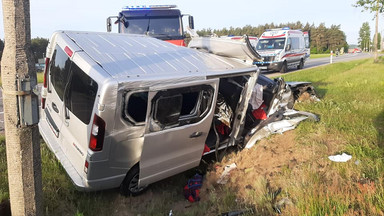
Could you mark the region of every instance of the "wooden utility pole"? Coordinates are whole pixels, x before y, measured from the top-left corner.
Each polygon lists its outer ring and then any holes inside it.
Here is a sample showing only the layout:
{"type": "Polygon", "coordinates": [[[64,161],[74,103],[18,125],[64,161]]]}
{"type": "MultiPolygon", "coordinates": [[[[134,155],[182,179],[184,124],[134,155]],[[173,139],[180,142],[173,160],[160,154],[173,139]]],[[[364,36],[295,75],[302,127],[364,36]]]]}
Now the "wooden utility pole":
{"type": "Polygon", "coordinates": [[[5,46],[1,63],[1,70],[3,93],[4,115],[6,142],[7,165],[8,171],[9,187],[12,216],[26,215],[30,216],[38,215],[42,215],[42,202],[41,161],[39,141],[39,134],[37,126],[38,116],[36,113],[38,103],[38,99],[31,89],[37,85],[36,74],[31,51],[30,14],[30,5],[29,0],[2,0],[3,16],[5,39],[5,46]]]}
{"type": "Polygon", "coordinates": [[[379,0],[377,0],[376,3],[376,20],[375,27],[374,44],[374,62],[377,63],[378,61],[378,49],[377,51],[378,43],[378,27],[379,11],[379,0]]]}

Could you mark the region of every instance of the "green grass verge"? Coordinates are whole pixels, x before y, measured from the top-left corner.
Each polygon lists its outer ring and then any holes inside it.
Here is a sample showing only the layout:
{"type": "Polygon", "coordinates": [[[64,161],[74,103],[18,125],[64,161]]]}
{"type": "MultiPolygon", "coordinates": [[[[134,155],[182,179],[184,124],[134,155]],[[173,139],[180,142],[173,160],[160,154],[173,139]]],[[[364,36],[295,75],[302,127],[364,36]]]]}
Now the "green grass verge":
{"type": "Polygon", "coordinates": [[[7,161],[6,154],[5,141],[5,137],[4,135],[0,135],[0,203],[4,200],[9,198],[8,182],[7,171],[7,161]]]}
{"type": "Polygon", "coordinates": [[[330,54],[311,54],[310,57],[311,59],[315,59],[320,58],[330,57],[330,54]]]}
{"type": "MultiPolygon", "coordinates": [[[[312,81],[319,95],[322,102],[296,104],[295,108],[315,113],[321,116],[321,121],[317,124],[306,122],[300,125],[297,131],[299,138],[298,142],[317,148],[321,147],[330,149],[335,148],[340,150],[336,152],[319,151],[324,154],[346,152],[352,155],[354,161],[343,164],[331,164],[326,171],[322,172],[308,168],[308,172],[319,177],[312,180],[309,185],[302,185],[288,189],[298,196],[297,205],[301,215],[354,215],[358,214],[367,215],[379,215],[384,213],[384,189],[383,185],[384,173],[384,69],[383,58],[379,64],[373,64],[373,59],[366,59],[355,61],[335,64],[284,76],[286,81],[312,81]],[[342,142],[329,144],[330,137],[342,142]]],[[[319,160],[326,157],[320,155],[319,160]]],[[[311,165],[317,166],[316,162],[311,165]]]]}

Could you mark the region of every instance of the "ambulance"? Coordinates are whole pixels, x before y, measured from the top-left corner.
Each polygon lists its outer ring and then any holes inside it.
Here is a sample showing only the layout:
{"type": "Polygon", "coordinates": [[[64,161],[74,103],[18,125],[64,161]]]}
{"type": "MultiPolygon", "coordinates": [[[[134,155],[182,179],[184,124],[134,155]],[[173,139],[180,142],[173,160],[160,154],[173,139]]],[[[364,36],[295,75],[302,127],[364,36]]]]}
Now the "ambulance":
{"type": "Polygon", "coordinates": [[[298,69],[302,69],[304,66],[306,60],[310,57],[310,53],[309,32],[304,32],[300,30],[292,30],[286,26],[285,28],[268,30],[261,35],[256,46],[256,50],[263,58],[263,60],[254,62],[261,70],[266,70],[279,71],[283,73],[287,72],[288,67],[295,67],[298,69]]]}

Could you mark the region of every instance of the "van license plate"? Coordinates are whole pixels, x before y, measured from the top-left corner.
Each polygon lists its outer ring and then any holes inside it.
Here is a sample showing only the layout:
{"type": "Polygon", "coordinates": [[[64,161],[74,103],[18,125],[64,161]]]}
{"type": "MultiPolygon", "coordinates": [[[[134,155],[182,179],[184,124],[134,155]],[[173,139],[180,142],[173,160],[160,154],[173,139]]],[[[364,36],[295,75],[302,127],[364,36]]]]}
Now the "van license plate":
{"type": "Polygon", "coordinates": [[[265,66],[260,66],[259,68],[262,70],[266,70],[268,68],[265,66]]]}

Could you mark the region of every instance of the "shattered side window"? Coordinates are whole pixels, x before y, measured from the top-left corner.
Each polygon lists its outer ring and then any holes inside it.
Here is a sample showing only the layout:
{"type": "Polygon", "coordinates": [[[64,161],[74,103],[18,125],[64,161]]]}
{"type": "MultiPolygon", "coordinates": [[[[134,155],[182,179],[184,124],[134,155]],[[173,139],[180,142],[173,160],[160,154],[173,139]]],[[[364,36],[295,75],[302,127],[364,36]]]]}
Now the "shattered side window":
{"type": "Polygon", "coordinates": [[[148,97],[148,92],[146,91],[144,92],[136,92],[132,94],[127,94],[125,100],[126,100],[124,108],[124,118],[135,124],[139,125],[144,123],[146,118],[147,109],[148,97]]]}
{"type": "Polygon", "coordinates": [[[171,128],[188,124],[196,123],[205,117],[209,111],[212,101],[214,95],[214,91],[212,87],[207,85],[200,85],[202,86],[187,87],[169,90],[159,91],[152,101],[151,131],[158,131],[167,128],[171,128]]]}
{"type": "Polygon", "coordinates": [[[158,121],[161,125],[168,126],[172,125],[177,124],[179,119],[182,107],[182,98],[183,98],[181,94],[176,94],[178,95],[166,96],[161,96],[156,102],[156,111],[154,115],[154,120],[158,121]]]}

